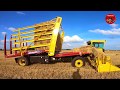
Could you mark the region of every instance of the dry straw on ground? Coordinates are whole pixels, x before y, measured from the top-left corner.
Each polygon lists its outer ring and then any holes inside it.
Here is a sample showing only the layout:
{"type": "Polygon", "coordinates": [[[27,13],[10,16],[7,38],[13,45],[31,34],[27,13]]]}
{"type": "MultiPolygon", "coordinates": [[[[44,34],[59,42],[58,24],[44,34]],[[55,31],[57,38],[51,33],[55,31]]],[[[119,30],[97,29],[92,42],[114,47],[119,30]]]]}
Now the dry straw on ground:
{"type": "MultiPolygon", "coordinates": [[[[67,62],[58,62],[54,64],[44,64],[36,63],[32,64],[29,66],[24,67],[18,66],[19,65],[15,63],[14,58],[7,59],[5,60],[3,55],[4,55],[3,51],[0,51],[0,79],[120,79],[120,72],[115,72],[103,73],[99,73],[92,68],[91,67],[87,68],[80,68],[78,71],[77,68],[72,67],[70,62],[66,63],[67,62]]],[[[114,65],[120,65],[120,51],[105,51],[105,55],[106,54],[111,57],[111,59],[114,65]]]]}

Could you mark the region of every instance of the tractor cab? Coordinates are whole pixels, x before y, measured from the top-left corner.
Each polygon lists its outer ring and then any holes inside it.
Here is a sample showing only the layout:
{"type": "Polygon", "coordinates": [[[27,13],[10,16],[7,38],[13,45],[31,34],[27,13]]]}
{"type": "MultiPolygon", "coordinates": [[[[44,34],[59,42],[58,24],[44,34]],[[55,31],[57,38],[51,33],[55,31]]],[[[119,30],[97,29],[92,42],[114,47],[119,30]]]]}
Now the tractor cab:
{"type": "Polygon", "coordinates": [[[87,46],[88,45],[95,47],[104,52],[104,45],[106,41],[107,40],[91,40],[87,42],[87,46]]]}

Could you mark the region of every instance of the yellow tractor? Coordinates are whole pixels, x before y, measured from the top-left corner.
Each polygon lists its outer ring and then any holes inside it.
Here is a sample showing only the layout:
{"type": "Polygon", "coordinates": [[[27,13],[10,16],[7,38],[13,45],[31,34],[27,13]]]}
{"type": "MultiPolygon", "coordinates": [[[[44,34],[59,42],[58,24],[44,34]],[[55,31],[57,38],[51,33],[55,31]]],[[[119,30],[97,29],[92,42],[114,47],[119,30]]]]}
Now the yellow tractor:
{"type": "MultiPolygon", "coordinates": [[[[100,56],[96,58],[94,58],[95,60],[95,65],[92,65],[96,67],[98,72],[107,72],[116,71],[120,71],[120,68],[116,66],[115,67],[112,63],[112,61],[110,57],[105,55],[104,50],[105,52],[104,45],[106,42],[106,40],[89,40],[91,41],[87,41],[87,45],[91,46],[96,48],[96,52],[100,52],[99,51],[101,52],[97,54],[101,54],[97,56],[100,56]],[[102,55],[102,58],[99,58],[101,57],[102,55]],[[103,58],[104,56],[104,60],[103,58]]],[[[90,57],[88,57],[88,59],[90,62],[91,64],[92,62],[92,61],[90,57]]]]}
{"type": "Polygon", "coordinates": [[[103,51],[105,51],[104,46],[104,45],[106,42],[106,40],[91,40],[87,42],[87,46],[88,45],[95,47],[101,51],[105,52],[103,51]]]}

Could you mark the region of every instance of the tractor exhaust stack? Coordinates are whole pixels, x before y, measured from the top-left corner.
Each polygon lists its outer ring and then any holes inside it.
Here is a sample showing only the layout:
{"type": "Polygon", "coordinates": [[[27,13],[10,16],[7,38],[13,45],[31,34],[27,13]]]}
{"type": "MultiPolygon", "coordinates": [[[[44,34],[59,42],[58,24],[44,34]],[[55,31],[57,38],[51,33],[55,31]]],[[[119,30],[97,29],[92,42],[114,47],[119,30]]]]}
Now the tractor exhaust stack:
{"type": "Polygon", "coordinates": [[[7,56],[6,47],[6,35],[5,33],[4,40],[4,56],[6,57],[7,56]]]}
{"type": "Polygon", "coordinates": [[[12,36],[11,34],[10,45],[10,54],[12,54],[12,36]]]}

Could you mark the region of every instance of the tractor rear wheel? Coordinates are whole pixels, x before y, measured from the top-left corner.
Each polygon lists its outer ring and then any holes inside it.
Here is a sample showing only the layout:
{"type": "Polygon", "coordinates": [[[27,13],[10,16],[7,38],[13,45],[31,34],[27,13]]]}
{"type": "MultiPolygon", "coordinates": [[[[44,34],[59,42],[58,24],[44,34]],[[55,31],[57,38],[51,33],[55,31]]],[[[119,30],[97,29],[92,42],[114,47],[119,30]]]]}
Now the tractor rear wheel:
{"type": "Polygon", "coordinates": [[[26,57],[21,57],[17,59],[17,61],[18,65],[23,66],[28,66],[30,63],[29,59],[26,57]]]}
{"type": "Polygon", "coordinates": [[[72,61],[72,63],[71,63],[73,67],[78,67],[79,68],[85,66],[85,59],[79,56],[75,57],[72,61]]]}

